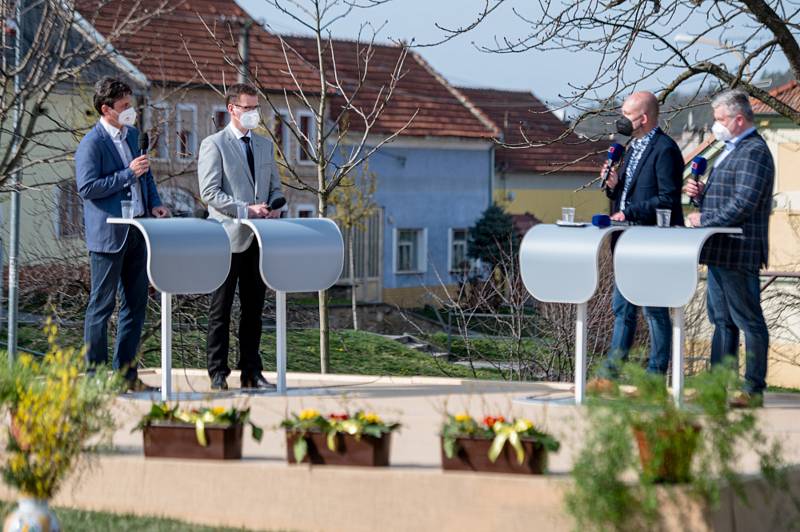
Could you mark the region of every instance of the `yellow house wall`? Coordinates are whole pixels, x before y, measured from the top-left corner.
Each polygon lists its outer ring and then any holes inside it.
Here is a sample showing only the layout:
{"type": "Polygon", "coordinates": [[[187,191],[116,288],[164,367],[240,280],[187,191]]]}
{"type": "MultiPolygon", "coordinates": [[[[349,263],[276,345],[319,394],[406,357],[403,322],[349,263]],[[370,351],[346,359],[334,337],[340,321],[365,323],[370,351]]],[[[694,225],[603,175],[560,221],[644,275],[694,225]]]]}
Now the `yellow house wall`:
{"type": "Polygon", "coordinates": [[[588,174],[540,175],[534,174],[509,174],[496,177],[494,189],[494,199],[512,214],[532,214],[544,222],[551,223],[561,218],[561,207],[575,207],[577,221],[590,221],[593,214],[609,212],[609,201],[602,191],[593,186],[575,193],[575,189],[597,176],[588,174]]]}

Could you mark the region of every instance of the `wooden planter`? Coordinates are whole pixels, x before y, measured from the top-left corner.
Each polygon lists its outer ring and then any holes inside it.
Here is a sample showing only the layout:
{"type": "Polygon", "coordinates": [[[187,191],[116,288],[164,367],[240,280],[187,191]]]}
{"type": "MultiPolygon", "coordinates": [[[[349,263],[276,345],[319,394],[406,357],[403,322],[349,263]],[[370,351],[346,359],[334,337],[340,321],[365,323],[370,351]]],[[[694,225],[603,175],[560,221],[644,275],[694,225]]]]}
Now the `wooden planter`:
{"type": "Polygon", "coordinates": [[[540,444],[534,440],[528,439],[522,439],[522,445],[525,451],[525,458],[522,464],[518,463],[516,453],[510,444],[506,443],[494,464],[488,457],[488,452],[493,440],[485,438],[469,438],[465,437],[456,439],[456,455],[450,458],[445,455],[443,441],[441,448],[442,464],[443,470],[451,470],[521,474],[544,474],[547,464],[547,450],[540,444]]]}
{"type": "Polygon", "coordinates": [[[362,466],[369,467],[384,467],[389,466],[389,461],[391,442],[391,433],[387,433],[381,438],[364,435],[359,439],[352,435],[340,433],[336,436],[337,440],[336,451],[331,451],[327,445],[327,434],[320,432],[309,432],[303,436],[299,433],[287,430],[286,434],[287,454],[287,461],[291,464],[297,463],[294,456],[293,447],[297,437],[305,437],[308,446],[306,455],[302,462],[317,465],[362,466]]]}
{"type": "Polygon", "coordinates": [[[243,426],[239,424],[227,426],[205,425],[205,431],[207,446],[203,447],[197,441],[196,430],[194,425],[171,423],[149,425],[143,429],[144,453],[146,457],[156,457],[221,460],[229,460],[242,459],[242,449],[243,426]]]}
{"type": "Polygon", "coordinates": [[[701,426],[691,425],[676,431],[658,430],[656,434],[660,444],[667,444],[663,451],[663,458],[661,463],[657,465],[654,463],[653,448],[655,443],[648,438],[648,434],[639,428],[632,428],[636,440],[643,469],[645,473],[652,476],[656,483],[685,483],[691,481],[691,469],[692,459],[698,443],[701,426]]]}

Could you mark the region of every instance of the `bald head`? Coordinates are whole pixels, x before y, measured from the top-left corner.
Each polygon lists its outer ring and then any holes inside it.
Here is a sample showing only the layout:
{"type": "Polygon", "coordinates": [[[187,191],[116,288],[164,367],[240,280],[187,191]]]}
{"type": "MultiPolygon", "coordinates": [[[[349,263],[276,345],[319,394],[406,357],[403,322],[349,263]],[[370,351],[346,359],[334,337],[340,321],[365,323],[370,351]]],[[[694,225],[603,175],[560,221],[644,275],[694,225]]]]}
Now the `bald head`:
{"type": "Polygon", "coordinates": [[[658,125],[659,107],[658,100],[652,92],[642,91],[633,93],[627,97],[622,106],[622,114],[630,120],[633,124],[634,130],[633,137],[640,138],[647,134],[658,125]]]}

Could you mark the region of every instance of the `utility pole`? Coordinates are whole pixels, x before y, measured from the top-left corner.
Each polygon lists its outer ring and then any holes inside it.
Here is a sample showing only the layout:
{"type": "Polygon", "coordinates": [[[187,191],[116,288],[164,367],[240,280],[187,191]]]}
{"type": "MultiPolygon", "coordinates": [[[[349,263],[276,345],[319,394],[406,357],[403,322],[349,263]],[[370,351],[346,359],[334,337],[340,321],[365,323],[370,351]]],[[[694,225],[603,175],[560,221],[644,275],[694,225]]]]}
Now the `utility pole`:
{"type": "MultiPolygon", "coordinates": [[[[16,361],[17,353],[18,290],[18,265],[20,222],[20,202],[19,185],[22,177],[19,169],[15,169],[11,176],[11,197],[10,220],[8,293],[8,361],[10,365],[16,361]]],[[[6,20],[6,28],[7,36],[14,38],[14,64],[12,68],[16,70],[20,64],[22,31],[21,27],[22,0],[16,0],[15,5],[15,16],[6,20]]],[[[16,71],[14,77],[14,97],[16,101],[13,114],[14,132],[12,143],[12,156],[16,155],[21,143],[20,139],[22,114],[22,104],[20,96],[20,73],[16,71]]]]}

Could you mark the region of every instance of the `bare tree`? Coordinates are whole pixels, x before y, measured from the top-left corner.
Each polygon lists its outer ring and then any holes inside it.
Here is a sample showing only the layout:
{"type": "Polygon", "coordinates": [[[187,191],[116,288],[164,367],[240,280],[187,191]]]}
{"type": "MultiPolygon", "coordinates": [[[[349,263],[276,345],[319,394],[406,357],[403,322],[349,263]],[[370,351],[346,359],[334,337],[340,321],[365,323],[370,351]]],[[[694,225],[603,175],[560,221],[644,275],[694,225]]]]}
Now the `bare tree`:
{"type": "Polygon", "coordinates": [[[96,12],[108,0],[54,0],[24,1],[0,0],[0,15],[3,21],[2,44],[3,60],[0,70],[0,186],[8,190],[7,181],[14,173],[31,169],[37,166],[69,160],[73,151],[52,140],[60,134],[76,134],[80,132],[75,124],[62,121],[53,113],[48,113],[48,104],[55,90],[65,85],[72,86],[100,70],[105,60],[107,69],[113,69],[117,56],[113,46],[119,38],[139,32],[151,19],[169,10],[168,0],[164,0],[152,9],[142,9],[141,0],[129,2],[117,11],[117,18],[110,33],[101,36],[94,31],[91,19],[84,19],[79,12],[96,12]],[[17,42],[19,51],[18,61],[10,59],[15,57],[17,42]]]}
{"type": "MultiPolygon", "coordinates": [[[[478,48],[488,53],[507,54],[569,52],[594,58],[593,66],[583,77],[570,73],[558,103],[559,108],[577,110],[579,114],[571,125],[558,134],[540,138],[525,137],[523,141],[506,147],[522,149],[562,142],[585,121],[601,117],[609,124],[625,96],[637,89],[656,86],[659,100],[663,103],[673,92],[691,87],[688,91],[692,96],[672,109],[672,113],[706,103],[711,89],[721,86],[741,88],[796,124],[800,124],[800,110],[796,103],[780,101],[755,81],[760,74],[768,72],[771,60],[778,58],[786,60],[795,79],[800,79],[800,45],[798,41],[800,6],[794,2],[755,0],[716,2],[705,0],[679,0],[640,2],[622,0],[561,2],[546,0],[529,5],[515,0],[497,0],[490,4],[494,10],[501,4],[512,5],[514,15],[529,26],[527,34],[496,37],[493,43],[480,44],[478,48]],[[696,30],[694,35],[685,35],[687,28],[696,30]],[[689,86],[690,82],[699,81],[698,86],[689,86]]],[[[484,21],[489,13],[485,11],[471,25],[450,29],[440,24],[446,40],[465,33],[484,21]]]]}
{"type": "MultiPolygon", "coordinates": [[[[403,43],[397,46],[392,70],[387,76],[374,71],[372,62],[376,51],[376,38],[380,29],[364,24],[355,42],[334,41],[331,36],[331,29],[337,22],[351,15],[353,11],[382,5],[391,0],[264,0],[288,19],[300,25],[311,34],[310,38],[285,38],[277,34],[286,70],[291,82],[278,97],[270,88],[269,81],[259,69],[244,59],[237,48],[238,36],[229,22],[218,27],[216,21],[203,21],[211,38],[216,42],[220,53],[228,64],[238,70],[246,69],[245,75],[257,86],[276,119],[284,121],[293,139],[301,148],[302,157],[315,170],[311,178],[294,166],[270,127],[266,129],[277,147],[282,165],[291,177],[286,186],[311,193],[316,197],[319,217],[327,217],[331,196],[342,180],[362,165],[379,149],[403,133],[417,115],[415,111],[398,127],[382,128],[381,118],[390,104],[404,73],[404,63],[410,50],[403,43]],[[314,127],[309,130],[301,127],[294,111],[298,108],[310,113],[314,127]],[[281,118],[281,107],[291,111],[281,118]],[[348,63],[349,68],[342,68],[341,63],[348,63]]],[[[326,290],[319,293],[320,337],[320,363],[322,374],[328,371],[329,345],[329,320],[326,290]]],[[[192,57],[198,73],[205,79],[202,66],[192,57]]],[[[193,57],[188,43],[185,51],[193,57]]]]}

